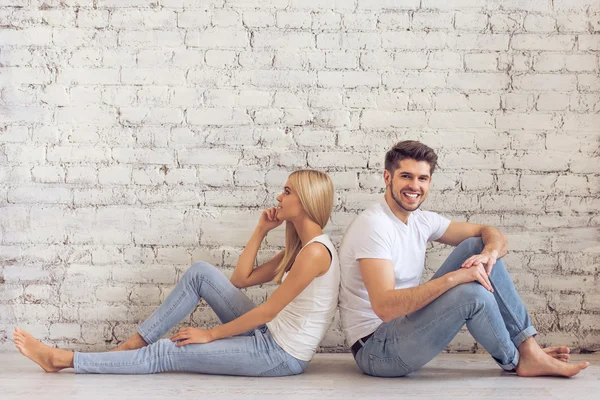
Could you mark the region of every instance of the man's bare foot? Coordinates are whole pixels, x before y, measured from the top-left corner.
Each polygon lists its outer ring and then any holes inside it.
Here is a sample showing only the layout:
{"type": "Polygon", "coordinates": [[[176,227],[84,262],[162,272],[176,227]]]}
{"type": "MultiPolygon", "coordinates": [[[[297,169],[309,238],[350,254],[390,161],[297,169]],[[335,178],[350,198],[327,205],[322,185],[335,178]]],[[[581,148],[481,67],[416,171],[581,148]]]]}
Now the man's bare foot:
{"type": "Polygon", "coordinates": [[[550,356],[560,361],[567,362],[569,361],[570,357],[570,348],[566,346],[553,346],[549,347],[543,348],[543,351],[550,356]]]}
{"type": "Polygon", "coordinates": [[[118,351],[135,350],[144,347],[148,345],[139,333],[135,333],[135,334],[115,348],[108,351],[118,351]]]}
{"type": "Polygon", "coordinates": [[[554,358],[546,352],[540,348],[533,338],[529,338],[519,346],[520,358],[516,370],[517,375],[525,377],[542,376],[561,376],[568,377],[573,376],[589,366],[588,362],[573,364],[566,363],[554,358]]]}
{"type": "Polygon", "coordinates": [[[17,327],[14,332],[14,342],[16,347],[22,354],[38,364],[47,372],[57,372],[72,365],[72,361],[73,353],[65,350],[55,349],[40,342],[28,333],[17,327]],[[67,366],[63,364],[68,363],[67,366]],[[69,358],[72,360],[69,362],[69,358]]]}

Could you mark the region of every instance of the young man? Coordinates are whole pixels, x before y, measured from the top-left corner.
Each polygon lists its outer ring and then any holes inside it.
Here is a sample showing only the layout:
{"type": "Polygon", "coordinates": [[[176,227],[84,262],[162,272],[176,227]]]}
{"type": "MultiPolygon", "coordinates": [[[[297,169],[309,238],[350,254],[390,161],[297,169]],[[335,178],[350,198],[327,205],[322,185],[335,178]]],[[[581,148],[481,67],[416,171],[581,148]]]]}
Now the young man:
{"type": "Polygon", "coordinates": [[[340,307],[342,327],[358,366],[368,375],[388,377],[407,375],[429,362],[447,346],[465,323],[473,336],[490,354],[504,370],[514,371],[521,376],[538,376],[543,375],[574,376],[590,363],[568,364],[569,348],[564,346],[542,349],[534,339],[536,332],[501,258],[507,253],[506,237],[494,227],[451,221],[435,213],[418,210],[428,194],[438,157],[432,149],[416,141],[401,141],[386,153],[384,177],[386,188],[384,198],[363,212],[352,222],[343,239],[340,251],[341,278],[340,307]],[[431,280],[421,285],[427,241],[436,241],[456,247],[431,280]]]}

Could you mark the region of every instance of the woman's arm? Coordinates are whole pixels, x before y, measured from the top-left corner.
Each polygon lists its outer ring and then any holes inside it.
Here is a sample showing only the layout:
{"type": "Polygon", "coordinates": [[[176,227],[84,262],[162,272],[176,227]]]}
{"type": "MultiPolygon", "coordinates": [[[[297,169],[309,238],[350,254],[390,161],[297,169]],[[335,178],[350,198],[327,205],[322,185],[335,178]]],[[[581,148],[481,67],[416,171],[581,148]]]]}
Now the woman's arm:
{"type": "Polygon", "coordinates": [[[331,262],[330,254],[324,246],[318,243],[313,243],[306,246],[296,259],[287,277],[266,302],[232,321],[209,330],[204,330],[196,328],[184,328],[171,338],[172,341],[179,341],[178,346],[194,343],[206,343],[219,339],[237,335],[251,330],[270,321],[310,284],[314,278],[327,272],[331,262]]]}
{"type": "Polygon", "coordinates": [[[259,249],[264,239],[269,231],[280,225],[282,221],[276,219],[276,209],[270,208],[262,212],[257,226],[240,256],[230,279],[231,283],[238,288],[242,288],[257,285],[271,281],[275,275],[275,269],[283,258],[283,251],[279,253],[269,261],[254,269],[254,263],[259,249]]]}

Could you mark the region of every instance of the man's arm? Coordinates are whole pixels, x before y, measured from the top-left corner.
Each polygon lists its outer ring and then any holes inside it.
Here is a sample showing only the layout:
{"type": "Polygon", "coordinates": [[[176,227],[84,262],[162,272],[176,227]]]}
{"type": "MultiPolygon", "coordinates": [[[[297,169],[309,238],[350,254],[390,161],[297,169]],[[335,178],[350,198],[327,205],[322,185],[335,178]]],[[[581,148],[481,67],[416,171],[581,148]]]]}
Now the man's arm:
{"type": "Polygon", "coordinates": [[[450,289],[462,283],[477,281],[491,291],[491,285],[481,264],[473,268],[454,271],[415,287],[404,289],[395,289],[394,284],[395,280],[392,261],[388,259],[359,259],[362,277],[368,292],[372,309],[379,318],[385,322],[407,315],[424,307],[450,289]]]}
{"type": "Polygon", "coordinates": [[[456,246],[466,239],[472,237],[481,237],[484,244],[484,248],[481,254],[470,257],[463,265],[464,268],[468,268],[479,263],[483,264],[487,267],[488,273],[491,273],[491,268],[495,263],[497,259],[505,256],[507,252],[507,239],[505,235],[497,229],[490,226],[474,224],[462,222],[451,222],[446,231],[437,241],[441,243],[456,246]]]}
{"type": "Polygon", "coordinates": [[[463,222],[456,222],[452,221],[445,232],[437,241],[441,243],[456,246],[466,239],[472,237],[481,237],[485,245],[484,252],[490,253],[493,251],[498,251],[498,259],[506,255],[507,249],[507,240],[505,235],[496,228],[490,226],[474,224],[463,222]]]}

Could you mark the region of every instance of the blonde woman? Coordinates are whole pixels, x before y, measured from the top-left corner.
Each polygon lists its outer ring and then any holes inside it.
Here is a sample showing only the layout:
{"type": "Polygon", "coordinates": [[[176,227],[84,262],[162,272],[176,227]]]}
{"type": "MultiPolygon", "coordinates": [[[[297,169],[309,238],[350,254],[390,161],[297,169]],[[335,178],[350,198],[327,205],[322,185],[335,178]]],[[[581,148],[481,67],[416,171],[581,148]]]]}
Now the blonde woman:
{"type": "Polygon", "coordinates": [[[230,281],[216,268],[205,262],[195,262],[183,276],[175,288],[155,312],[140,325],[137,332],[113,351],[97,353],[85,353],[56,349],[43,344],[19,328],[14,329],[14,343],[21,353],[37,363],[47,372],[56,372],[65,368],[74,368],[75,373],[142,374],[175,371],[248,376],[285,376],[299,374],[304,371],[333,320],[337,305],[339,281],[339,267],[336,251],[329,238],[322,230],[328,222],[333,206],[333,183],[326,173],[312,170],[298,170],[289,176],[282,193],[277,197],[278,207],[264,210],[261,214],[258,224],[241,255],[230,281]],[[177,324],[195,308],[202,298],[213,308],[223,324],[211,329],[183,328],[169,339],[159,339],[171,328],[177,324]],[[258,250],[267,233],[279,225],[286,221],[285,249],[264,264],[253,268],[258,250]],[[281,283],[265,303],[257,306],[238,289],[262,284],[270,281],[281,283]]]}

